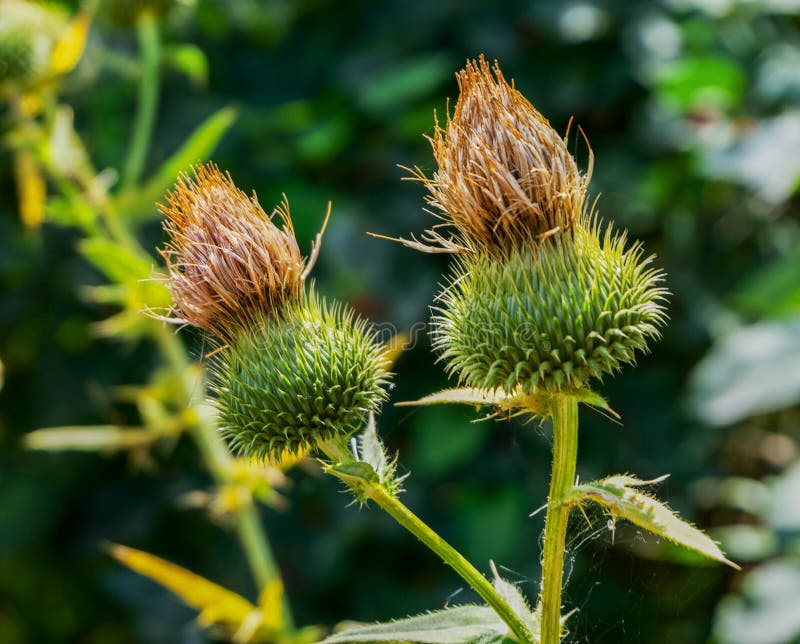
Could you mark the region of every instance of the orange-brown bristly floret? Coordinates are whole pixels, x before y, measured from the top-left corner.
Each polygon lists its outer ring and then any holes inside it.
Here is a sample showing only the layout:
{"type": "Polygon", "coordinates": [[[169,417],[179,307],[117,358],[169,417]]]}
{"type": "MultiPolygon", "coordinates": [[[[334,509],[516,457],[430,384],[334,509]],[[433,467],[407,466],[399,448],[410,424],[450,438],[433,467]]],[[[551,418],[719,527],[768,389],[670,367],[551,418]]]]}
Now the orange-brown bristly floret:
{"type": "Polygon", "coordinates": [[[170,239],[161,252],[167,263],[175,316],[180,321],[205,330],[222,339],[227,338],[260,311],[275,312],[286,298],[295,296],[301,291],[305,267],[294,233],[286,200],[276,208],[272,218],[266,214],[254,195],[250,197],[236,187],[228,173],[223,174],[213,163],[194,168],[193,177],[181,174],[174,190],[166,196],[166,205],[159,204],[159,210],[167,217],[164,227],[170,239]]]}
{"type": "MultiPolygon", "coordinates": [[[[457,75],[460,93],[453,116],[448,118],[445,128],[437,126],[431,141],[438,168],[431,179],[417,168],[413,174],[426,184],[430,194],[428,200],[444,223],[466,249],[503,248],[520,240],[541,239],[569,228],[582,213],[589,176],[580,172],[566,142],[522,94],[507,82],[496,62],[492,68],[482,56],[476,61],[470,61],[457,75]]],[[[428,233],[426,240],[456,247],[435,230],[428,233]]]]}

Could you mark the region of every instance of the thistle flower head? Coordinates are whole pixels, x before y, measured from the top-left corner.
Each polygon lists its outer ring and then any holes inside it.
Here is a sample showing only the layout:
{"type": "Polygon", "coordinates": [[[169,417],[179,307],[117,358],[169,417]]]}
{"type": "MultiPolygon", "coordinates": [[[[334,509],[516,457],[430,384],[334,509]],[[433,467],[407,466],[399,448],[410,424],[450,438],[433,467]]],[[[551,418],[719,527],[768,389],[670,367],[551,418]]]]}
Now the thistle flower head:
{"type": "Polygon", "coordinates": [[[193,178],[182,174],[173,192],[166,196],[166,205],[159,205],[159,209],[166,217],[164,227],[170,239],[161,253],[167,262],[170,288],[174,303],[174,314],[179,320],[209,332],[220,338],[228,338],[235,329],[257,316],[277,311],[286,301],[296,299],[300,294],[306,268],[295,238],[287,201],[277,207],[271,217],[266,214],[254,195],[249,197],[235,186],[229,174],[220,172],[216,165],[210,163],[195,169],[193,178]]]}
{"type": "Polygon", "coordinates": [[[386,396],[383,388],[388,379],[384,369],[385,357],[373,331],[351,311],[337,305],[329,305],[313,293],[301,296],[283,308],[279,317],[261,316],[240,329],[212,369],[212,382],[221,428],[233,449],[241,454],[261,458],[275,458],[288,452],[294,454],[327,440],[351,434],[362,427],[369,413],[377,409],[386,396]]]}
{"type": "Polygon", "coordinates": [[[441,225],[428,232],[426,239],[448,250],[487,248],[502,249],[543,238],[570,228],[583,211],[588,176],[581,173],[567,147],[566,141],[515,87],[507,82],[496,63],[492,68],[482,56],[476,61],[470,61],[457,75],[460,93],[454,112],[442,129],[438,123],[431,141],[438,168],[430,179],[418,168],[413,172],[429,189],[428,201],[456,241],[448,240],[437,230],[441,225]]]}
{"type": "Polygon", "coordinates": [[[657,337],[666,317],[664,305],[667,292],[662,286],[663,272],[649,266],[651,258],[644,258],[640,244],[625,249],[625,235],[615,235],[609,227],[602,235],[595,224],[547,239],[531,248],[509,251],[501,261],[485,252],[463,256],[450,285],[440,297],[441,305],[434,317],[434,344],[449,370],[467,387],[527,394],[581,389],[593,378],[600,378],[634,362],[636,353],[647,350],[648,341],[657,337]]]}

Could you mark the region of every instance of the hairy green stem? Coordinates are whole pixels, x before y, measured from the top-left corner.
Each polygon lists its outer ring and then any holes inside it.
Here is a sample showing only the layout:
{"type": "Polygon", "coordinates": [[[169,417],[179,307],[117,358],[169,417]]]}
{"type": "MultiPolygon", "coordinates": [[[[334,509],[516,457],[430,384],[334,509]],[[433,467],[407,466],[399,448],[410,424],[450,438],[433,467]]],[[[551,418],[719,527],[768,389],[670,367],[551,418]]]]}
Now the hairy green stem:
{"type": "MultiPolygon", "coordinates": [[[[517,642],[524,643],[533,642],[528,628],[508,604],[497,592],[487,578],[482,574],[462,555],[427,525],[393,494],[380,484],[359,478],[357,485],[358,492],[371,499],[447,564],[473,588],[507,625],[517,642]]],[[[338,463],[352,461],[354,458],[345,445],[334,441],[329,441],[319,446],[330,459],[338,463]]]]}
{"type": "Polygon", "coordinates": [[[136,25],[137,38],[140,51],[141,69],[137,109],[135,116],[128,152],[123,170],[123,188],[130,189],[138,183],[143,171],[154,125],[159,94],[160,56],[160,38],[157,19],[153,12],[144,9],[139,15],[136,25]]]}
{"type": "Polygon", "coordinates": [[[552,412],[553,434],[553,459],[545,525],[541,593],[541,644],[559,644],[561,636],[561,604],[563,568],[567,526],[570,508],[564,501],[574,484],[577,456],[578,434],[578,403],[576,397],[563,395],[554,398],[552,412]]]}
{"type": "MultiPolygon", "coordinates": [[[[234,527],[259,590],[263,590],[270,581],[282,579],[277,565],[267,536],[261,524],[257,508],[251,503],[236,512],[234,527]]],[[[217,430],[216,425],[204,405],[199,405],[197,422],[193,424],[192,435],[203,457],[206,464],[217,484],[223,484],[228,481],[232,459],[217,430]]],[[[190,376],[190,362],[183,347],[177,337],[167,328],[161,326],[156,333],[156,339],[165,357],[173,369],[180,374],[185,395],[188,401],[203,391],[203,386],[190,376]]],[[[288,600],[284,592],[283,599],[284,623],[287,629],[294,630],[294,620],[288,600]]]]}

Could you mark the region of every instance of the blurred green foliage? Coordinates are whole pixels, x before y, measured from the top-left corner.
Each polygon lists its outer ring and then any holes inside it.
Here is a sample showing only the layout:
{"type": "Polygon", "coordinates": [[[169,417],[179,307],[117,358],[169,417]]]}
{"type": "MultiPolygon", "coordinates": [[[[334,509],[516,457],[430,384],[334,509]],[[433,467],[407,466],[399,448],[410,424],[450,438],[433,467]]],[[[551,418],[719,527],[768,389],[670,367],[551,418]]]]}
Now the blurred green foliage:
{"type": "MultiPolygon", "coordinates": [[[[570,545],[566,607],[581,609],[569,638],[579,642],[798,642],[798,588],[800,392],[800,203],[800,8],[784,0],[664,0],[660,2],[332,2],[325,0],[197,0],[163,8],[163,87],[142,193],[130,195],[123,212],[143,223],[142,246],[152,249],[161,238],[154,202],[186,162],[167,163],[200,123],[227,133],[214,159],[268,208],[287,193],[301,244],[308,250],[331,198],[334,211],[315,275],[320,292],[351,301],[365,316],[405,329],[429,316],[428,307],[448,263],[364,235],[367,230],[395,236],[426,228],[421,186],[404,181],[398,165],[432,167],[431,153],[423,137],[457,94],[453,72],[480,52],[501,61],[504,71],[561,132],[571,117],[585,130],[597,160],[592,192],[601,195],[598,209],[656,252],[673,294],[666,336],[637,368],[608,381],[602,388],[624,425],[583,410],[579,475],[585,480],[623,468],[645,477],[673,473],[659,496],[715,534],[746,571],[677,566],[675,551],[622,525],[612,534],[598,511],[570,545]]],[[[135,405],[110,404],[107,388],[146,381],[157,361],[148,345],[96,339],[96,325],[117,309],[85,298],[124,258],[78,243],[78,234],[57,224],[82,217],[67,201],[51,203],[40,233],[20,224],[8,136],[11,113],[0,113],[0,354],[5,382],[0,397],[0,642],[197,642],[206,640],[187,609],[150,582],[118,567],[100,548],[104,539],[129,544],[168,558],[255,600],[245,563],[223,531],[175,500],[207,482],[186,442],[159,445],[149,459],[27,452],[20,440],[39,426],[133,424],[135,405]]],[[[469,424],[473,415],[458,408],[385,409],[379,429],[409,471],[407,503],[484,570],[490,557],[529,597],[537,594],[535,558],[544,515],[528,516],[546,495],[547,429],[515,422],[469,424]]],[[[345,506],[335,482],[295,472],[290,510],[265,517],[298,622],[334,624],[343,617],[374,621],[471,598],[456,578],[385,517],[345,506]]],[[[135,35],[121,15],[101,5],[80,64],[65,80],[63,97],[98,169],[119,168],[127,150],[138,76],[135,35]]],[[[447,384],[424,337],[398,361],[393,401],[415,399],[447,384]]],[[[205,351],[202,340],[187,333],[195,356],[205,351]]],[[[190,147],[182,158],[200,158],[203,148],[190,147]]]]}

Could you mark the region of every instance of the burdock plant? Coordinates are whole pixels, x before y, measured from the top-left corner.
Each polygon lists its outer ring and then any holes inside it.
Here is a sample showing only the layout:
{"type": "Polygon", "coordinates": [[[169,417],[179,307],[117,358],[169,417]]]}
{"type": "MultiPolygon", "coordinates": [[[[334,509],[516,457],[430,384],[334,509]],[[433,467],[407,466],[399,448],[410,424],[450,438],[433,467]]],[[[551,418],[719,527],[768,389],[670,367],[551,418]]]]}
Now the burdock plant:
{"type": "Polygon", "coordinates": [[[622,516],[651,531],[728,564],[714,542],[638,489],[646,483],[625,475],[580,485],[576,483],[579,401],[609,409],[602,398],[591,390],[593,383],[635,362],[637,354],[646,351],[666,321],[664,275],[638,243],[628,244],[624,233],[602,223],[586,197],[592,166],[591,152],[587,171],[582,173],[568,148],[568,140],[558,135],[548,122],[501,73],[482,58],[470,63],[457,75],[461,96],[443,128],[437,123],[431,141],[438,168],[430,178],[416,167],[412,172],[428,189],[427,201],[441,221],[417,240],[400,240],[408,246],[428,252],[448,252],[456,254],[455,267],[434,308],[432,338],[441,360],[462,388],[440,393],[418,402],[483,402],[503,411],[551,419],[553,430],[553,458],[546,516],[539,605],[542,643],[555,644],[562,636],[561,595],[567,524],[571,508],[590,500],[602,504],[614,518],[622,516]]]}

